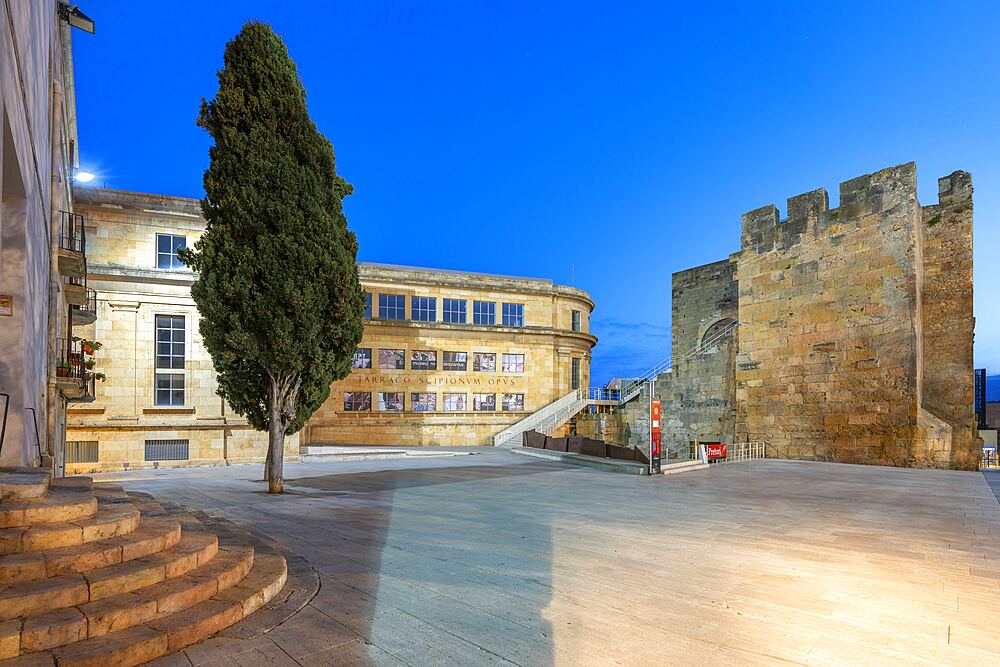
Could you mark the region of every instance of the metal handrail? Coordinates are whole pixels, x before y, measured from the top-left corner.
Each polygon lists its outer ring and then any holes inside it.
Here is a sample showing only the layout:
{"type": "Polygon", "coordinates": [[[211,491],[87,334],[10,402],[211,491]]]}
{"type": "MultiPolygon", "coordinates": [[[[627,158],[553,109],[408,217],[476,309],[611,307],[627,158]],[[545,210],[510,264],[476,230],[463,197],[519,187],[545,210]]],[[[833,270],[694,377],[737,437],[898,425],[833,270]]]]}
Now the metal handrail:
{"type": "Polygon", "coordinates": [[[86,299],[84,305],[78,306],[75,305],[70,307],[76,310],[84,311],[93,313],[97,313],[97,293],[95,289],[91,288],[86,288],[86,299]]]}
{"type": "MultiPolygon", "coordinates": [[[[620,392],[620,402],[625,403],[639,395],[644,385],[659,375],[672,368],[673,357],[671,356],[658,363],[639,377],[623,383],[620,392]]],[[[704,351],[714,345],[733,332],[739,326],[739,322],[733,322],[707,339],[702,341],[684,354],[681,359],[686,360],[704,351]]]]}
{"type": "Polygon", "coordinates": [[[86,373],[84,356],[80,342],[72,339],[59,338],[57,341],[57,368],[62,367],[68,367],[68,370],[61,373],[57,372],[57,377],[65,377],[84,378],[86,373]]]}
{"type": "Polygon", "coordinates": [[[62,249],[85,254],[86,250],[86,240],[84,218],[82,214],[73,213],[66,211],[60,211],[61,216],[60,225],[59,247],[62,249]]]}

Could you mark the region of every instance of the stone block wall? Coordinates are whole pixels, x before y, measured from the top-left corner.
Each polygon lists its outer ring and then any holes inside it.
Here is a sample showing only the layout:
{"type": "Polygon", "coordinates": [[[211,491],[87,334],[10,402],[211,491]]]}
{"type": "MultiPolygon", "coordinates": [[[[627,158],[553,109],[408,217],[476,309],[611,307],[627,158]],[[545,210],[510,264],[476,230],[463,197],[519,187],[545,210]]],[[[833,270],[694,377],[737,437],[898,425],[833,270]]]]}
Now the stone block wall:
{"type": "Polygon", "coordinates": [[[915,165],[911,163],[847,181],[841,185],[841,209],[828,211],[826,191],[818,190],[788,200],[789,220],[780,222],[773,204],[743,215],[743,241],[738,271],[740,336],[736,370],[738,410],[737,433],[749,440],[764,440],[783,457],[897,465],[911,464],[920,388],[919,311],[919,238],[920,210],[917,202],[915,165]]]}
{"type": "Polygon", "coordinates": [[[733,442],[735,421],[735,389],[733,384],[736,350],[736,333],[715,339],[735,322],[738,315],[738,290],[735,276],[736,264],[732,258],[673,274],[672,296],[672,349],[673,365],[670,373],[661,374],[657,379],[655,393],[663,408],[663,447],[668,458],[687,458],[693,442],[733,442]]]}
{"type": "MultiPolygon", "coordinates": [[[[663,402],[668,455],[682,455],[691,441],[767,441],[770,455],[791,458],[890,465],[975,469],[980,443],[973,414],[972,188],[970,174],[959,171],[939,180],[939,203],[922,207],[917,198],[915,164],[907,163],[841,183],[839,209],[830,210],[827,193],[820,189],[788,199],[785,221],[772,204],[744,214],[741,251],[728,260],[675,274],[673,315],[674,361],[672,371],[657,378],[657,394],[663,402]],[[706,330],[731,316],[739,322],[738,335],[686,358],[683,353],[705,338],[706,330]]],[[[645,394],[623,408],[626,438],[646,441],[645,394]]]]}
{"type": "Polygon", "coordinates": [[[958,171],[939,179],[939,204],[922,207],[923,259],[922,319],[923,349],[922,407],[953,427],[950,445],[952,462],[959,467],[971,467],[977,463],[979,455],[974,429],[976,425],[973,410],[974,379],[970,370],[973,365],[973,280],[972,189],[971,176],[968,172],[958,171]]]}

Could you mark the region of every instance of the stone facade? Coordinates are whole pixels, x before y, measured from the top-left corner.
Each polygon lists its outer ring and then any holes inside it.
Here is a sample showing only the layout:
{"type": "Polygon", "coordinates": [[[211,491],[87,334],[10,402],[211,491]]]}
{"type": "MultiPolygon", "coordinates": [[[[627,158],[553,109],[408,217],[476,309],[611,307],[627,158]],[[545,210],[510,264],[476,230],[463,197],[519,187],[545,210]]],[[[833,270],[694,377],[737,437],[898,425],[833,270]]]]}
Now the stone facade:
{"type": "MultiPolygon", "coordinates": [[[[587,332],[593,303],[585,292],[546,280],[362,263],[358,265],[362,282],[371,297],[372,308],[360,348],[369,363],[332,387],[331,395],[299,434],[286,439],[286,458],[293,460],[303,444],[414,445],[489,445],[492,435],[571,390],[573,361],[578,359],[580,386],[589,382],[590,351],[597,340],[587,332]],[[401,297],[402,319],[388,319],[378,306],[381,294],[401,297]],[[465,302],[466,323],[444,322],[445,298],[465,302]],[[474,324],[474,301],[494,303],[496,324],[474,324]],[[414,298],[434,298],[433,321],[414,321],[414,298]],[[503,326],[503,303],[523,305],[523,326],[503,326]],[[402,350],[403,368],[379,368],[380,350],[402,350]],[[345,411],[345,394],[370,394],[367,411],[345,411]],[[379,394],[403,394],[403,411],[379,410],[379,394]],[[444,352],[466,353],[466,371],[445,370],[444,352]],[[414,411],[413,394],[435,394],[435,412],[414,411]],[[473,369],[475,353],[495,354],[494,369],[480,372],[473,369]],[[473,411],[473,394],[494,396],[495,410],[473,411]],[[445,394],[463,394],[465,410],[444,412],[445,394]],[[437,370],[422,370],[412,356],[433,351],[437,370]],[[523,395],[523,408],[513,411],[503,409],[505,394],[523,395]],[[503,355],[523,355],[523,370],[503,368],[503,355]],[[579,331],[574,331],[574,311],[578,312],[579,331]]],[[[205,229],[198,200],[100,189],[77,189],[77,209],[86,215],[91,286],[98,288],[98,319],[79,334],[104,343],[97,355],[97,369],[107,374],[107,381],[97,386],[97,402],[70,410],[70,451],[88,449],[79,443],[96,443],[97,459],[69,464],[70,472],[161,466],[261,462],[266,450],[267,434],[256,432],[217,396],[214,367],[198,333],[198,313],[189,291],[195,275],[184,267],[158,268],[157,235],[181,236],[190,248],[205,229]],[[156,332],[158,317],[171,317],[183,333],[183,367],[169,371],[183,378],[184,396],[180,405],[159,405],[156,390],[156,332]],[[187,459],[146,461],[146,441],[187,441],[187,459]]]]}
{"type": "MultiPolygon", "coordinates": [[[[663,400],[668,455],[682,455],[693,442],[767,441],[770,455],[791,458],[890,465],[973,468],[978,460],[972,393],[972,188],[969,174],[959,171],[939,180],[939,203],[924,207],[917,201],[915,164],[909,163],[841,183],[839,209],[829,209],[827,193],[821,189],[788,199],[788,219],[781,220],[775,205],[764,206],[743,215],[742,250],[727,260],[674,274],[673,370],[657,379],[657,396],[663,400]],[[706,331],[737,320],[739,329],[715,346],[699,347],[706,331]]],[[[641,433],[641,419],[626,410],[625,420],[641,433]]]]}
{"type": "Polygon", "coordinates": [[[371,352],[371,368],[356,368],[348,378],[335,384],[328,400],[311,418],[303,436],[308,444],[489,445],[496,433],[571,391],[574,358],[579,367],[578,386],[588,386],[591,350],[597,339],[588,333],[593,303],[583,290],[553,284],[550,280],[466,273],[407,267],[361,264],[361,280],[372,297],[373,310],[359,348],[371,352]],[[379,295],[403,296],[404,319],[394,321],[381,316],[379,295]],[[466,303],[466,323],[445,323],[444,299],[454,299],[466,303]],[[476,301],[495,304],[496,324],[475,324],[473,308],[476,301]],[[433,321],[414,321],[413,298],[434,298],[433,321]],[[502,307],[504,303],[523,305],[523,326],[503,326],[502,307]],[[371,410],[345,411],[345,393],[370,393],[371,410]],[[403,369],[379,369],[382,350],[402,350],[403,369]],[[380,411],[378,407],[379,394],[403,394],[403,411],[380,411]],[[437,410],[427,412],[414,410],[413,394],[433,394],[437,410]],[[436,354],[435,370],[414,369],[413,356],[428,352],[436,354]],[[445,369],[445,352],[465,353],[465,370],[445,369]],[[476,354],[492,355],[492,370],[475,370],[476,354]],[[460,396],[465,409],[445,411],[445,395],[460,396]],[[494,410],[475,411],[474,397],[478,395],[494,402],[494,410]],[[523,396],[523,407],[510,411],[504,401],[505,395],[523,396]],[[504,355],[515,355],[523,364],[522,370],[504,366],[504,355]],[[579,331],[573,331],[573,311],[578,312],[579,331]]]}
{"type": "MultiPolygon", "coordinates": [[[[57,341],[71,333],[70,312],[58,263],[62,212],[72,212],[71,182],[77,142],[70,27],[58,18],[58,2],[51,0],[11,0],[0,4],[0,182],[0,355],[0,394],[0,411],[6,407],[6,428],[0,454],[0,465],[53,464],[64,440],[67,399],[56,384],[57,341]]],[[[83,253],[75,249],[76,260],[82,260],[83,253]]]]}

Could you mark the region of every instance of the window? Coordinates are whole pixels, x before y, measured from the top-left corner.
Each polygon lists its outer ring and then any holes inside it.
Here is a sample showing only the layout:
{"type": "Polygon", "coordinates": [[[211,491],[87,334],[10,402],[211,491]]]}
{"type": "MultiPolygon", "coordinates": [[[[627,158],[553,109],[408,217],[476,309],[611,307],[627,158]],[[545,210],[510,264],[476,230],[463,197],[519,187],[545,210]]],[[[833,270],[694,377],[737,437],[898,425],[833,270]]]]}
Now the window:
{"type": "Polygon", "coordinates": [[[402,412],[404,408],[404,392],[378,393],[378,409],[382,412],[389,411],[402,412]]]}
{"type": "Polygon", "coordinates": [[[177,252],[182,249],[186,248],[186,237],[181,235],[161,234],[156,234],[157,252],[157,268],[162,269],[180,269],[186,267],[177,256],[177,252]]]}
{"type": "Polygon", "coordinates": [[[571,326],[573,332],[581,332],[581,312],[578,310],[571,310],[572,322],[572,328],[571,326]]]}
{"type": "Polygon", "coordinates": [[[159,315],[155,317],[155,360],[154,395],[155,406],[182,406],[185,402],[184,372],[185,364],[185,320],[184,316],[159,315]]]}
{"type": "Polygon", "coordinates": [[[371,410],[371,392],[344,392],[344,412],[359,412],[364,411],[366,412],[371,410]]]}
{"type": "Polygon", "coordinates": [[[405,320],[405,298],[403,295],[385,294],[379,294],[379,311],[378,315],[380,319],[391,320],[405,320]]]}
{"type": "Polygon", "coordinates": [[[355,352],[353,357],[352,364],[353,369],[372,369],[372,348],[358,348],[355,352]]]}
{"type": "Polygon", "coordinates": [[[422,411],[431,412],[436,411],[436,393],[411,393],[411,409],[414,411],[422,411]]]}
{"type": "Polygon", "coordinates": [[[453,323],[466,324],[466,312],[467,302],[463,299],[446,299],[443,300],[443,321],[446,323],[453,323]]]}
{"type": "Polygon", "coordinates": [[[473,316],[473,323],[479,325],[495,325],[495,303],[491,302],[474,301],[473,316]]]}
{"type": "Polygon", "coordinates": [[[411,370],[437,370],[437,360],[436,351],[425,351],[415,350],[411,352],[411,359],[410,366],[411,370]]]}
{"type": "Polygon", "coordinates": [[[516,304],[504,303],[502,306],[502,325],[512,327],[524,327],[524,304],[516,304]]]}
{"type": "Polygon", "coordinates": [[[405,369],[405,355],[404,350],[379,349],[379,370],[401,370],[405,369]]]}
{"type": "Polygon", "coordinates": [[[177,373],[155,373],[155,404],[158,406],[183,406],[185,393],[184,388],[184,378],[183,374],[177,373]]]}
{"type": "Polygon", "coordinates": [[[145,448],[144,457],[146,461],[185,460],[189,458],[189,440],[185,439],[178,439],[176,440],[145,440],[145,448]]]}
{"type": "Polygon", "coordinates": [[[484,372],[496,372],[496,353],[484,353],[478,352],[474,353],[473,366],[473,371],[484,372]]]}
{"type": "Polygon", "coordinates": [[[524,354],[502,354],[502,371],[506,373],[524,373],[524,354]]]}
{"type": "Polygon", "coordinates": [[[157,315],[155,319],[156,335],[156,369],[164,369],[183,370],[185,366],[185,318],[181,316],[157,315]]]}
{"type": "Polygon", "coordinates": [[[467,352],[447,352],[447,351],[443,353],[443,370],[448,371],[467,371],[467,352]]]}
{"type": "Polygon", "coordinates": [[[580,358],[573,358],[571,361],[571,389],[578,389],[580,384],[580,358]]]}
{"type": "Polygon", "coordinates": [[[365,292],[365,303],[363,315],[364,319],[372,319],[372,292],[365,292]]]}
{"type": "Polygon", "coordinates": [[[524,394],[512,394],[508,393],[503,395],[502,402],[502,410],[512,412],[524,412],[524,394]]]}
{"type": "Polygon", "coordinates": [[[496,394],[473,394],[473,411],[485,411],[489,412],[496,411],[496,394]]]}
{"type": "Polygon", "coordinates": [[[466,394],[446,393],[443,396],[444,411],[466,411],[466,394]]]}
{"type": "Polygon", "coordinates": [[[436,311],[436,298],[432,297],[417,297],[415,296],[411,298],[411,317],[413,321],[435,322],[437,320],[436,311]]]}

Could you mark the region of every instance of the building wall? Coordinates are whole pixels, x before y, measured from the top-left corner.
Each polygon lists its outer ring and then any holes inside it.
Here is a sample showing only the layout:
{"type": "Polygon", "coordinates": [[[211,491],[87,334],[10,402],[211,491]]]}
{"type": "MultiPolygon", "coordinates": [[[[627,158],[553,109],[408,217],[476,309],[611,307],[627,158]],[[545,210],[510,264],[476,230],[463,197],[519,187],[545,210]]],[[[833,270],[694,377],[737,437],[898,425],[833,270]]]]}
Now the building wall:
{"type": "Polygon", "coordinates": [[[973,343],[975,319],[973,315],[973,281],[972,186],[970,173],[958,171],[939,179],[939,204],[922,207],[922,228],[924,240],[924,277],[922,293],[923,337],[923,375],[922,408],[953,426],[950,447],[957,463],[963,452],[975,459],[962,462],[964,467],[971,467],[979,458],[972,440],[975,433],[976,420],[974,412],[974,376],[969,371],[973,365],[973,343]]]}
{"type": "Polygon", "coordinates": [[[818,190],[788,200],[789,220],[780,223],[774,205],[745,214],[738,277],[740,289],[740,339],[736,378],[741,419],[736,428],[750,440],[765,440],[784,457],[905,465],[921,454],[911,448],[920,400],[919,242],[920,209],[916,199],[916,169],[912,163],[845,182],[841,186],[841,209],[829,212],[825,190],[818,190]]]}
{"type": "MultiPolygon", "coordinates": [[[[762,207],[743,215],[742,250],[728,261],[736,267],[738,335],[712,349],[686,359],[681,355],[714,319],[731,316],[730,284],[713,267],[723,267],[722,262],[676,274],[674,285],[674,368],[656,380],[668,429],[668,454],[684,455],[683,439],[709,441],[708,429],[718,423],[720,441],[767,441],[770,455],[791,458],[892,465],[974,468],[980,444],[972,411],[972,192],[970,175],[960,171],[939,180],[940,203],[922,208],[917,199],[915,165],[910,163],[850,180],[840,185],[840,209],[829,210],[827,193],[820,189],[787,200],[788,218],[780,221],[776,206],[762,207]]],[[[646,446],[645,394],[626,406],[622,414],[634,444],[646,446]]]]}
{"type": "MultiPolygon", "coordinates": [[[[359,270],[363,285],[373,296],[373,319],[367,321],[361,348],[371,349],[374,368],[354,370],[349,377],[333,386],[329,400],[315,413],[301,433],[286,440],[286,458],[296,458],[299,444],[353,444],[474,445],[489,444],[494,433],[570,391],[572,358],[581,359],[581,387],[589,382],[590,351],[596,340],[588,332],[592,301],[584,292],[545,280],[361,263],[359,270]],[[380,319],[378,294],[405,296],[405,321],[380,319]],[[436,322],[412,322],[412,297],[436,297],[436,322]],[[443,323],[443,298],[466,299],[467,324],[443,323]],[[472,324],[474,300],[496,302],[496,326],[472,324]],[[345,392],[372,392],[372,411],[344,413],[345,392]],[[406,362],[402,370],[379,370],[379,349],[404,349],[406,362]],[[524,304],[524,327],[502,327],[503,302],[524,304]],[[410,353],[429,350],[437,352],[438,371],[412,370],[410,353]],[[404,412],[378,411],[378,392],[404,392],[404,412]],[[411,394],[415,392],[437,394],[437,413],[413,412],[411,394]],[[467,372],[443,370],[443,351],[468,352],[467,372]],[[472,371],[474,352],[496,352],[496,372],[472,371]],[[468,411],[443,412],[443,393],[465,392],[468,411]],[[496,396],[496,412],[472,412],[472,393],[490,393],[496,396]],[[502,353],[526,355],[524,373],[502,372],[502,353]],[[524,411],[502,411],[504,393],[525,394],[524,411]],[[572,332],[572,310],[581,311],[581,332],[572,332]]],[[[156,269],[156,234],[185,235],[189,248],[205,230],[197,200],[99,189],[78,189],[76,207],[87,215],[90,284],[98,290],[99,318],[80,335],[103,342],[95,369],[107,373],[107,381],[97,386],[97,402],[71,409],[69,441],[99,441],[100,461],[70,465],[71,472],[143,467],[261,461],[266,450],[267,434],[255,432],[217,396],[214,367],[197,331],[198,313],[189,291],[195,276],[189,269],[156,269]],[[154,327],[157,314],[185,317],[185,403],[179,407],[155,405],[154,327]],[[144,440],[188,439],[190,460],[181,462],[145,462],[144,440]]]]}
{"type": "Polygon", "coordinates": [[[52,259],[58,233],[58,210],[71,210],[69,183],[76,135],[72,105],[72,71],[63,65],[71,58],[69,28],[57,20],[55,1],[11,0],[0,5],[0,156],[2,193],[0,207],[0,299],[10,303],[10,314],[0,313],[0,392],[9,394],[6,432],[0,456],[0,466],[39,463],[38,451],[48,460],[61,438],[66,402],[54,387],[55,337],[68,331],[68,313],[62,290],[62,279],[55,270],[52,259]]]}
{"type": "Polygon", "coordinates": [[[731,442],[734,436],[735,393],[732,381],[736,350],[736,334],[731,334],[714,341],[738,316],[738,295],[735,274],[736,262],[728,259],[673,274],[672,293],[672,368],[670,373],[661,374],[657,379],[655,390],[663,410],[662,445],[668,458],[686,458],[692,442],[731,442]]]}
{"type": "Polygon", "coordinates": [[[367,323],[360,348],[371,351],[374,369],[355,369],[348,378],[335,384],[328,400],[311,418],[305,439],[308,444],[488,445],[494,434],[571,391],[572,358],[579,359],[581,388],[589,384],[590,351],[596,340],[588,333],[592,301],[581,291],[542,280],[430,271],[416,268],[361,265],[361,278],[366,290],[373,294],[374,318],[367,323]],[[379,320],[378,294],[406,295],[406,321],[379,320]],[[434,322],[412,322],[411,302],[413,297],[435,297],[437,312],[434,322]],[[443,323],[444,298],[466,300],[467,324],[443,323]],[[472,324],[474,300],[496,303],[497,326],[472,324]],[[345,393],[372,392],[372,411],[351,413],[343,408],[345,393]],[[501,315],[503,302],[524,304],[524,327],[502,327],[501,315]],[[381,349],[405,351],[405,368],[397,371],[378,369],[378,356],[381,349]],[[380,412],[376,407],[379,393],[404,393],[404,412],[380,412]],[[413,370],[411,360],[413,351],[431,351],[437,354],[437,370],[413,370]],[[412,393],[435,393],[438,409],[433,413],[412,411],[412,393]],[[466,352],[466,371],[451,371],[443,369],[443,352],[466,352]],[[444,394],[464,394],[467,409],[458,413],[443,411],[444,394]],[[493,372],[474,371],[475,353],[495,353],[496,364],[493,372]],[[496,412],[473,411],[473,394],[494,395],[496,412]],[[524,355],[524,372],[503,371],[502,354],[524,355]],[[524,410],[504,411],[504,394],[524,395],[524,410]],[[581,312],[581,332],[571,332],[572,310],[581,312]]]}

